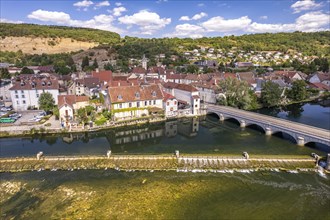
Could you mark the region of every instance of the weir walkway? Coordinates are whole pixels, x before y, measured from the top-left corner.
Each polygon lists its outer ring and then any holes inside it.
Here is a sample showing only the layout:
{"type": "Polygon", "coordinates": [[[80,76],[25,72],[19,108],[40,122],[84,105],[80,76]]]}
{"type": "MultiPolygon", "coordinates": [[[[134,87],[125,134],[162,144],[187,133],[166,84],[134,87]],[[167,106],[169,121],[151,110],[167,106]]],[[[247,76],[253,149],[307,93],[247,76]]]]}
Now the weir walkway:
{"type": "Polygon", "coordinates": [[[261,169],[265,170],[276,169],[294,170],[309,169],[314,169],[317,162],[315,159],[307,156],[301,157],[289,156],[283,157],[274,155],[265,157],[254,157],[245,158],[241,156],[184,156],[142,155],[113,155],[109,156],[44,156],[40,158],[33,157],[23,158],[0,158],[0,172],[11,172],[52,170],[50,171],[61,170],[98,169],[111,169],[132,171],[137,170],[174,170],[179,171],[208,170],[231,170],[254,169],[261,169]]]}
{"type": "Polygon", "coordinates": [[[285,133],[293,137],[298,145],[303,146],[308,143],[314,142],[315,143],[320,143],[326,145],[330,148],[330,130],[323,129],[303,124],[269,116],[230,107],[208,104],[206,110],[208,114],[217,114],[221,122],[227,119],[234,119],[239,122],[241,127],[244,127],[252,125],[256,125],[260,127],[264,130],[266,135],[271,135],[280,132],[285,133]]]}

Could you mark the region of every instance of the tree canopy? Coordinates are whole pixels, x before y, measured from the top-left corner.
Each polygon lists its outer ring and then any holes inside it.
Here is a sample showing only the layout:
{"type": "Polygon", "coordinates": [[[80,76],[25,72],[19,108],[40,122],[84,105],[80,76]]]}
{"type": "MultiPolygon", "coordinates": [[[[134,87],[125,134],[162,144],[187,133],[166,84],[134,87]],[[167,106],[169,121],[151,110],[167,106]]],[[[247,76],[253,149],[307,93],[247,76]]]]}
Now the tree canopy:
{"type": "Polygon", "coordinates": [[[40,94],[39,101],[38,99],[39,107],[39,108],[45,110],[43,111],[49,112],[54,109],[55,103],[55,101],[51,93],[47,92],[43,92],[45,93],[40,94]]]}
{"type": "Polygon", "coordinates": [[[262,87],[261,96],[261,101],[265,107],[276,106],[280,104],[281,100],[282,91],[283,91],[279,86],[279,85],[271,81],[266,81],[268,82],[263,83],[262,87]]]}

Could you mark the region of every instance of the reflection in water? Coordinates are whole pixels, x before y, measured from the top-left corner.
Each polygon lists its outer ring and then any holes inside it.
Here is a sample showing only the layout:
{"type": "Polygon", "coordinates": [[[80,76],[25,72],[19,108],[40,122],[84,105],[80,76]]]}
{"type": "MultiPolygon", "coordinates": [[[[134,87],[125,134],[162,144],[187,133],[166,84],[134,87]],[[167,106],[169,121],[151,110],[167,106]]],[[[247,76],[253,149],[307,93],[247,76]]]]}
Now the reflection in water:
{"type": "Polygon", "coordinates": [[[263,114],[281,118],[288,120],[297,122],[317,127],[330,130],[330,106],[326,105],[329,101],[324,100],[324,104],[314,103],[302,103],[294,104],[282,107],[274,108],[264,108],[255,111],[262,114],[263,114]]]}
{"type": "Polygon", "coordinates": [[[299,154],[308,155],[313,152],[323,155],[330,151],[329,147],[321,148],[317,145],[305,147],[299,147],[295,144],[285,139],[290,139],[284,135],[280,136],[267,136],[260,130],[255,127],[248,127],[243,130],[236,124],[229,121],[219,122],[217,116],[208,115],[200,118],[186,118],[159,123],[125,127],[96,132],[75,133],[71,134],[38,135],[33,137],[25,138],[4,138],[0,139],[0,157],[31,156],[36,154],[37,152],[42,151],[47,155],[105,155],[110,148],[113,154],[172,154],[176,149],[183,153],[214,154],[234,154],[241,155],[242,152],[246,151],[252,154],[299,154]]]}

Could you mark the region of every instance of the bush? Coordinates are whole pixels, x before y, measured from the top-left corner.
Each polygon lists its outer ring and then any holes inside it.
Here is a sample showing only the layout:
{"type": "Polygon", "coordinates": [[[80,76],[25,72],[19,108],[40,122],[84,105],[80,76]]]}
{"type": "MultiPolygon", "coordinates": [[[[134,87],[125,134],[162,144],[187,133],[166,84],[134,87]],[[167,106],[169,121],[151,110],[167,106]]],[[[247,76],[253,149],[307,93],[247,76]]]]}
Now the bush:
{"type": "Polygon", "coordinates": [[[51,125],[51,123],[47,123],[43,126],[50,127],[51,125]]]}
{"type": "Polygon", "coordinates": [[[103,117],[95,121],[95,124],[98,126],[105,124],[107,120],[107,119],[103,117]]]}

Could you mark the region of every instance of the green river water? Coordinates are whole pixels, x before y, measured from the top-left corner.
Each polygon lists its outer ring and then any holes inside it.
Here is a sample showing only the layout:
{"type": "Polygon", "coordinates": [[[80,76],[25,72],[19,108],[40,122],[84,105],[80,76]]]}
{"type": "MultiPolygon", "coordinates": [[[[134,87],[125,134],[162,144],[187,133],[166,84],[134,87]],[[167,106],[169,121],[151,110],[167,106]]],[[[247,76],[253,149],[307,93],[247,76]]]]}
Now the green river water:
{"type": "MultiPolygon", "coordinates": [[[[289,173],[285,172],[215,173],[187,173],[170,171],[156,172],[139,171],[133,172],[121,172],[113,170],[79,170],[75,171],[50,171],[15,173],[1,173],[0,199],[1,205],[1,219],[307,219],[330,219],[330,174],[322,175],[316,172],[289,173]]],[[[8,138],[0,139],[0,157],[31,156],[41,150],[47,155],[104,155],[109,148],[115,154],[171,154],[178,149],[183,154],[223,154],[240,155],[244,150],[252,154],[283,155],[309,155],[312,151],[324,156],[330,151],[328,147],[315,145],[300,147],[291,142],[290,137],[285,135],[267,137],[257,127],[241,130],[237,124],[230,122],[219,123],[216,117],[178,120],[139,128],[134,127],[91,133],[55,136],[38,136],[27,138],[8,138]]],[[[329,108],[308,105],[299,107],[305,109],[294,120],[299,122],[299,117],[315,122],[311,116],[320,117],[321,127],[327,129],[328,118],[321,114],[328,114],[329,108]]],[[[286,118],[282,110],[277,113],[279,117],[286,118]]]]}

